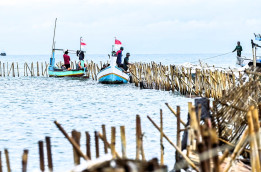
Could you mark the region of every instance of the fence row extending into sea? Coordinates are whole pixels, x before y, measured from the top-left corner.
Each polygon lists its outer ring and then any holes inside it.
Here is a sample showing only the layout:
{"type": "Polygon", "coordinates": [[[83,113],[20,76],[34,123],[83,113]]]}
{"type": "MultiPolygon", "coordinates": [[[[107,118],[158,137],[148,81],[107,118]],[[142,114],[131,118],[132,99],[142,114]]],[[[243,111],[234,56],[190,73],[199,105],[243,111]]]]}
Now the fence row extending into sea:
{"type": "MultiPolygon", "coordinates": [[[[150,63],[135,63],[130,66],[129,72],[132,77],[131,78],[130,82],[143,89],[153,89],[169,91],[176,91],[183,95],[190,95],[212,98],[218,98],[222,97],[222,91],[226,90],[236,85],[243,83],[242,79],[245,72],[240,72],[236,73],[231,70],[227,71],[213,68],[194,68],[182,66],[172,65],[163,65],[152,62],[150,63]]],[[[35,62],[29,63],[25,62],[22,69],[17,62],[7,63],[9,62],[4,63],[0,61],[0,77],[19,77],[23,76],[40,77],[48,77],[48,68],[49,64],[46,62],[35,62]]],[[[104,63],[100,61],[100,65],[91,61],[90,62],[86,61],[88,71],[87,69],[86,77],[97,81],[97,75],[99,71],[103,68],[103,65],[108,65],[108,62],[104,63]]],[[[71,68],[76,70],[76,61],[71,63],[71,68]]],[[[60,68],[63,64],[61,61],[55,64],[60,68]]]]}

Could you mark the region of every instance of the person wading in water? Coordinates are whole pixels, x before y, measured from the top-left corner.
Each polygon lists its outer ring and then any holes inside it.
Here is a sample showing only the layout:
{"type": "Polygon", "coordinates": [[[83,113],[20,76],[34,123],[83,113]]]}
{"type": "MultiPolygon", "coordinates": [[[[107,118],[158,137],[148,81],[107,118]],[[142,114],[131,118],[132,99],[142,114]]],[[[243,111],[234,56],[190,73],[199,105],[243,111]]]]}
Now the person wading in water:
{"type": "Polygon", "coordinates": [[[238,40],[237,45],[233,51],[232,52],[238,51],[237,52],[237,56],[240,57],[241,57],[241,52],[243,51],[242,46],[241,46],[239,41],[238,40]]]}

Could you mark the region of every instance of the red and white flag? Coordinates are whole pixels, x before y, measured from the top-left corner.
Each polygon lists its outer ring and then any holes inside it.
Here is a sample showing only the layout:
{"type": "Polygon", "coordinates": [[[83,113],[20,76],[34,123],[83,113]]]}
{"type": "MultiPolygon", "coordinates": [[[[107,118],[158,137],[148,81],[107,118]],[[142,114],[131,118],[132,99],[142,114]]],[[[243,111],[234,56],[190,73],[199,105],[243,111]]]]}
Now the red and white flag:
{"type": "Polygon", "coordinates": [[[86,45],[87,44],[83,42],[83,39],[81,39],[81,43],[79,44],[81,44],[81,48],[84,48],[86,45]]]}
{"type": "Polygon", "coordinates": [[[115,45],[121,45],[122,44],[119,40],[115,39],[115,45]]]}
{"type": "Polygon", "coordinates": [[[121,41],[120,41],[115,38],[115,43],[114,47],[115,51],[121,50],[120,49],[120,48],[122,45],[121,41]]]}

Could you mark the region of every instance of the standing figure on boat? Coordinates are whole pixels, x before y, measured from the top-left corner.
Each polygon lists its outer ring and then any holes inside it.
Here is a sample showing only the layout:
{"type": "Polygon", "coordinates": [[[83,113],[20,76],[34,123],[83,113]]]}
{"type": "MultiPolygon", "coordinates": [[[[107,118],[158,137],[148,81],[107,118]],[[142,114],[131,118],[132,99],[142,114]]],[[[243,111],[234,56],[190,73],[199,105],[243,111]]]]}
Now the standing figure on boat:
{"type": "Polygon", "coordinates": [[[116,54],[117,58],[116,62],[118,66],[119,67],[123,67],[122,62],[122,51],[125,49],[122,47],[121,46],[120,50],[118,50],[116,54]]]}
{"type": "Polygon", "coordinates": [[[237,52],[237,56],[240,57],[241,57],[241,52],[243,51],[242,46],[241,46],[239,41],[238,40],[237,45],[233,51],[232,52],[238,51],[237,52]]]}
{"type": "Polygon", "coordinates": [[[123,68],[126,72],[127,71],[129,67],[127,66],[130,65],[132,64],[130,63],[129,62],[130,53],[126,53],[126,57],[124,59],[123,68]]]}
{"type": "Polygon", "coordinates": [[[78,64],[77,69],[83,69],[87,67],[87,65],[84,61],[84,55],[85,57],[84,52],[85,51],[77,51],[77,55],[79,56],[79,60],[78,64]]]}
{"type": "Polygon", "coordinates": [[[68,51],[67,49],[64,53],[63,57],[64,59],[64,64],[66,68],[66,69],[70,68],[70,56],[68,55],[68,51]]]}

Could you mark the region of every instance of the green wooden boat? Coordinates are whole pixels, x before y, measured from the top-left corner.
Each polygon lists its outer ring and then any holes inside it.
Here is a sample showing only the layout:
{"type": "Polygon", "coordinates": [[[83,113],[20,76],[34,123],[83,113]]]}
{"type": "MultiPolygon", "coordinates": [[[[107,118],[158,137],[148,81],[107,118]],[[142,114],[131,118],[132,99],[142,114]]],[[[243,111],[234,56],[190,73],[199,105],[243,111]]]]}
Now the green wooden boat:
{"type": "MultiPolygon", "coordinates": [[[[77,70],[73,69],[68,69],[70,70],[64,69],[62,69],[55,66],[55,51],[63,51],[63,49],[55,49],[55,36],[56,24],[57,18],[55,21],[54,35],[53,38],[52,55],[50,59],[50,64],[48,68],[48,71],[49,77],[81,77],[85,75],[87,69],[85,68],[77,70]]],[[[72,51],[71,49],[70,51],[72,51]]]]}
{"type": "Polygon", "coordinates": [[[83,70],[68,70],[58,69],[54,69],[52,70],[48,70],[49,77],[81,77],[85,75],[85,71],[83,70]]]}

